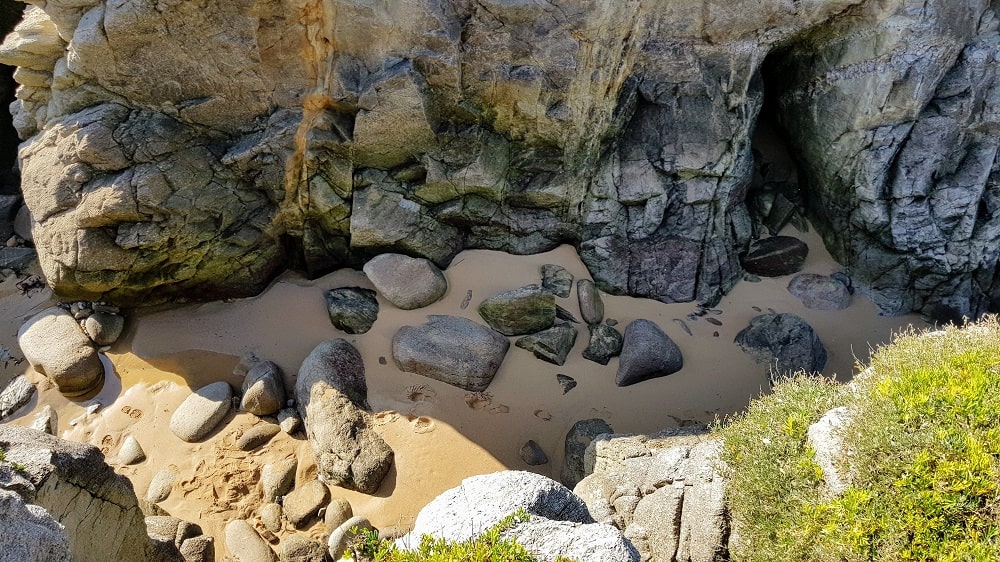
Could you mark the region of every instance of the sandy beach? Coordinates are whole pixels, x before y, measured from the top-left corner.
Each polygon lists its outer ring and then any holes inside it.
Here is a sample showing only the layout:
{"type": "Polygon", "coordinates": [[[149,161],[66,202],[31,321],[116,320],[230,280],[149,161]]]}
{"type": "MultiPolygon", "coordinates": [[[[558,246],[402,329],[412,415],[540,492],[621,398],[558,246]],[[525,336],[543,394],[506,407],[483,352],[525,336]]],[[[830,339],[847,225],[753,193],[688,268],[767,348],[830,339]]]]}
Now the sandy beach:
{"type": "MultiPolygon", "coordinates": [[[[685,368],[672,375],[620,389],[614,384],[618,359],[604,366],[582,358],[588,335],[583,323],[572,354],[562,367],[546,363],[513,344],[487,392],[474,394],[426,377],[398,371],[391,357],[391,337],[400,326],[422,324],[431,313],[461,316],[482,322],[475,309],[482,300],[498,292],[538,282],[541,264],[561,264],[578,279],[590,277],[571,246],[563,246],[546,253],[521,257],[483,250],[463,251],[445,273],[450,286],[443,300],[420,310],[402,311],[379,297],[380,312],[371,332],[350,336],[331,326],[322,293],[331,288],[348,286],[373,287],[362,272],[345,269],[311,281],[291,272],[283,275],[258,297],[131,312],[124,336],[104,354],[109,373],[98,395],[74,402],[63,397],[25,364],[6,366],[3,377],[26,371],[39,390],[32,402],[9,422],[26,426],[45,403],[57,409],[59,436],[100,446],[112,465],[125,435],[135,435],[147,453],[145,462],[117,469],[132,480],[138,496],[143,496],[154,473],[170,466],[179,474],[173,492],[160,506],[174,516],[199,523],[207,534],[215,535],[218,559],[226,552],[221,529],[230,518],[246,518],[259,523],[255,510],[261,504],[260,467],[268,462],[296,457],[300,482],[316,476],[310,447],[303,435],[278,434],[265,448],[243,453],[233,445],[240,434],[260,420],[248,413],[232,413],[209,437],[198,443],[184,443],[167,429],[170,415],[191,390],[212,381],[226,380],[238,391],[241,380],[232,372],[248,354],[279,364],[290,389],[302,360],[320,341],[345,337],[364,357],[370,399],[381,435],[395,451],[395,466],[372,497],[335,487],[333,496],[349,499],[355,513],[368,517],[378,528],[406,527],[423,505],[467,476],[508,468],[532,470],[557,479],[562,465],[565,434],[578,419],[603,418],[619,433],[646,433],[685,423],[708,423],[744,408],[750,399],[768,389],[768,366],[754,363],[732,340],[754,315],[772,310],[800,315],[816,330],[829,355],[825,373],[846,380],[877,346],[908,325],[927,326],[918,316],[880,317],[868,299],[855,294],[850,307],[840,311],[812,311],[785,290],[791,276],[741,282],[715,307],[721,314],[689,320],[696,303],[671,304],[604,294],[605,317],[617,320],[619,331],[636,318],[655,321],[682,349],[685,368]],[[550,463],[529,468],[518,453],[528,439],[538,442],[550,463]],[[555,375],[571,376],[578,385],[565,394],[555,375]],[[100,402],[99,411],[86,415],[86,407],[100,402]]],[[[0,342],[17,355],[16,332],[21,322],[52,303],[47,289],[23,296],[10,278],[0,286],[0,314],[5,319],[0,342]]],[[[803,272],[826,274],[839,270],[814,233],[787,232],[808,242],[811,251],[803,272]]],[[[580,318],[575,292],[556,302],[580,318]]],[[[305,531],[317,539],[325,533],[321,521],[305,531]]]]}

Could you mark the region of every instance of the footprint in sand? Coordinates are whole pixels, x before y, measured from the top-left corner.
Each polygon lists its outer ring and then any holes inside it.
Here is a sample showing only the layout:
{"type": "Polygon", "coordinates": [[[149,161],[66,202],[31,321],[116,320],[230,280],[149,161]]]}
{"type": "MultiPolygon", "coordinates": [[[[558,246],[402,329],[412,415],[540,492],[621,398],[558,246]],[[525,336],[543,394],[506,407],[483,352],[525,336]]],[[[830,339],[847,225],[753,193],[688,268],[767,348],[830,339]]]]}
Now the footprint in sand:
{"type": "Polygon", "coordinates": [[[414,433],[421,434],[432,432],[435,428],[434,422],[431,418],[424,416],[420,416],[411,420],[411,426],[414,433]]]}
{"type": "Polygon", "coordinates": [[[493,396],[487,392],[477,392],[473,393],[469,393],[465,395],[465,401],[469,408],[477,410],[484,409],[492,403],[493,396]]]}
{"type": "Polygon", "coordinates": [[[544,421],[549,421],[552,419],[552,415],[548,411],[544,410],[537,410],[534,412],[534,416],[544,421]]]}
{"type": "Polygon", "coordinates": [[[143,412],[140,409],[131,407],[126,405],[121,408],[121,412],[127,415],[133,419],[139,419],[143,416],[143,412]]]}
{"type": "Polygon", "coordinates": [[[423,384],[415,384],[407,388],[406,393],[406,399],[412,402],[418,403],[421,402],[434,402],[436,398],[436,391],[427,385],[423,384]]]}
{"type": "Polygon", "coordinates": [[[373,417],[375,426],[382,426],[390,424],[394,422],[399,418],[399,414],[397,412],[389,410],[390,411],[384,411],[374,414],[373,417]]]}
{"type": "Polygon", "coordinates": [[[490,414],[505,414],[509,413],[510,409],[507,405],[499,405],[490,409],[490,414]]]}

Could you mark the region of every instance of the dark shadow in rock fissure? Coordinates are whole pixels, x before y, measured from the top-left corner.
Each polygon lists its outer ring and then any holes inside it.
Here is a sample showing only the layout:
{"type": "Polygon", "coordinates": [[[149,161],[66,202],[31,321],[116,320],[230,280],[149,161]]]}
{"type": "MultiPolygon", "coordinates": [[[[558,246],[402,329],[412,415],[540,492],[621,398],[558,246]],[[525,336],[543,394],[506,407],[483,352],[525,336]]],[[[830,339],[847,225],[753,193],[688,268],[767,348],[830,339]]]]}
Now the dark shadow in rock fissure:
{"type": "MultiPolygon", "coordinates": [[[[13,125],[13,120],[8,108],[15,99],[16,84],[13,78],[15,67],[0,65],[0,194],[20,194],[19,183],[19,175],[15,169],[18,145],[20,141],[13,125]]],[[[25,5],[18,2],[0,2],[0,42],[10,33],[19,21],[25,5]]]]}
{"type": "Polygon", "coordinates": [[[746,202],[754,223],[755,237],[775,235],[790,223],[801,232],[807,231],[805,198],[806,194],[805,178],[792,154],[787,137],[780,123],[778,97],[786,88],[786,81],[779,64],[788,49],[778,49],[767,56],[760,69],[764,93],[764,100],[752,138],[754,165],[746,202]]]}

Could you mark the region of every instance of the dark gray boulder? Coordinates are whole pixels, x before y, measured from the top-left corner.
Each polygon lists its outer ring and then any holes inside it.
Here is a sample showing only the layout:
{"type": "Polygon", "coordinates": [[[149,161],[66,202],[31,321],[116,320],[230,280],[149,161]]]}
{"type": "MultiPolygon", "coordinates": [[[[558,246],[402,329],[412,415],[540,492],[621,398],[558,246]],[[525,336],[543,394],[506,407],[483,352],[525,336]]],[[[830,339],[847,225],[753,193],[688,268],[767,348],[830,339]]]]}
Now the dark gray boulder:
{"type": "Polygon", "coordinates": [[[330,290],[325,293],[328,315],[333,326],[349,334],[361,334],[366,333],[377,319],[379,307],[375,291],[358,287],[345,287],[330,290]]]}
{"type": "Polygon", "coordinates": [[[806,308],[821,310],[840,310],[846,308],[850,305],[851,297],[848,286],[841,281],[830,276],[814,274],[801,274],[795,276],[788,284],[787,289],[789,293],[801,300],[806,308]]]}
{"type": "Polygon", "coordinates": [[[275,414],[285,406],[286,400],[286,393],[282,371],[278,365],[270,361],[262,361],[253,366],[247,373],[242,384],[242,390],[241,409],[258,416],[262,416],[275,414]]]}
{"type": "Polygon", "coordinates": [[[571,324],[564,322],[546,330],[519,338],[514,342],[517,347],[530,351],[538,358],[556,365],[563,365],[576,340],[578,332],[571,324]]]}
{"type": "Polygon", "coordinates": [[[801,270],[808,254],[808,246],[797,238],[786,236],[772,236],[752,242],[746,254],[741,258],[741,264],[748,273],[768,277],[775,277],[795,273],[801,270]]]}
{"type": "Polygon", "coordinates": [[[430,315],[427,323],[420,326],[402,326],[392,338],[392,352],[394,361],[401,370],[427,376],[470,391],[479,392],[487,388],[498,370],[509,348],[509,341],[495,331],[465,318],[439,315],[430,315]]]}
{"type": "Polygon", "coordinates": [[[483,301],[478,310],[480,315],[492,328],[505,335],[512,336],[529,334],[550,328],[554,324],[556,312],[554,295],[541,289],[539,285],[529,285],[524,287],[494,295],[483,301]]]}
{"type": "Polygon", "coordinates": [[[643,319],[637,319],[626,326],[616,379],[616,384],[623,387],[650,379],[669,375],[678,371],[683,367],[683,356],[677,344],[653,322],[643,319]]]}
{"type": "Polygon", "coordinates": [[[364,368],[361,356],[351,344],[341,338],[320,343],[301,364],[295,388],[296,406],[305,426],[307,435],[315,455],[320,476],[329,484],[351,488],[369,494],[374,493],[391,467],[393,459],[393,451],[371,427],[364,368]]]}
{"type": "Polygon", "coordinates": [[[577,282],[577,291],[581,315],[584,321],[589,324],[598,324],[603,321],[604,311],[604,304],[597,287],[594,282],[588,279],[582,279],[577,282]]]}
{"type": "Polygon", "coordinates": [[[589,334],[589,340],[587,348],[582,353],[583,357],[589,360],[603,365],[607,365],[611,358],[620,355],[623,344],[623,336],[618,330],[611,326],[606,324],[588,324],[589,334]]]}
{"type": "Polygon", "coordinates": [[[800,371],[809,373],[818,372],[824,368],[827,358],[826,350],[819,338],[808,323],[798,316],[787,313],[773,313],[755,316],[750,322],[749,326],[738,333],[734,341],[757,362],[769,365],[775,375],[783,375],[800,371]]]}
{"type": "Polygon", "coordinates": [[[613,428],[604,420],[597,418],[582,420],[575,423],[566,435],[564,447],[564,462],[560,477],[561,482],[569,488],[575,487],[588,473],[584,461],[584,456],[587,448],[596,437],[606,433],[610,434],[614,432],[613,428]]]}
{"type": "Polygon", "coordinates": [[[561,266],[552,264],[545,264],[540,269],[543,289],[554,294],[559,297],[564,298],[568,297],[572,288],[574,277],[571,273],[561,266]]]}
{"type": "Polygon", "coordinates": [[[19,272],[24,270],[30,266],[37,258],[37,254],[35,248],[21,247],[6,247],[0,246],[0,269],[11,269],[19,272]]]}
{"type": "Polygon", "coordinates": [[[383,297],[397,307],[406,310],[422,308],[440,300],[446,292],[448,286],[446,278],[439,268],[427,259],[410,257],[405,255],[392,253],[378,255],[366,263],[363,269],[369,279],[383,297]]]}

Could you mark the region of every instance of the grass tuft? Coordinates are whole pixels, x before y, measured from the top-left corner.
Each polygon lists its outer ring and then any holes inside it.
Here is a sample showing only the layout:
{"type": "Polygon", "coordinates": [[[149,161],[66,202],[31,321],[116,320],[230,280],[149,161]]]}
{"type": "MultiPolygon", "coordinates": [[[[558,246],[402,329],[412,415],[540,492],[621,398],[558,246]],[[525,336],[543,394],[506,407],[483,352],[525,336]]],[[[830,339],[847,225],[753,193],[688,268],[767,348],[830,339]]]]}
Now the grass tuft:
{"type": "Polygon", "coordinates": [[[745,414],[732,419],[721,431],[725,439],[723,455],[730,481],[727,491],[734,519],[744,548],[733,553],[736,560],[1000,560],[1000,323],[993,317],[962,329],[950,328],[931,334],[904,333],[873,355],[869,371],[849,386],[835,386],[822,380],[799,378],[780,384],[773,395],[756,401],[745,414]],[[851,414],[841,434],[846,451],[841,464],[851,477],[851,486],[839,497],[829,498],[821,492],[822,473],[805,441],[805,429],[830,407],[846,404],[851,414]]]}

